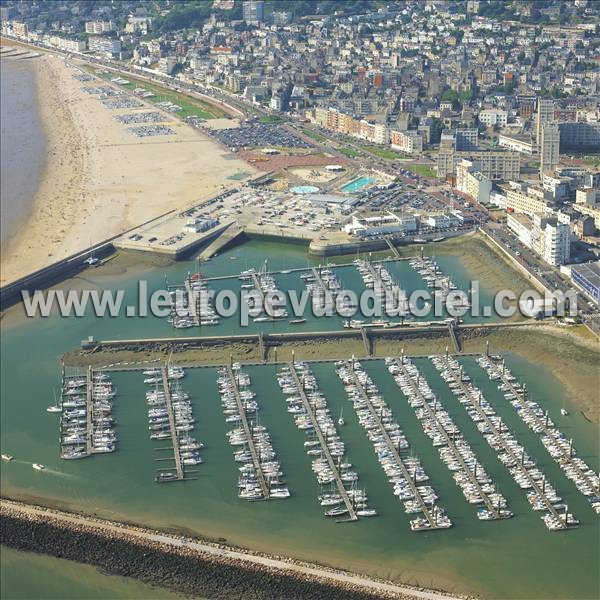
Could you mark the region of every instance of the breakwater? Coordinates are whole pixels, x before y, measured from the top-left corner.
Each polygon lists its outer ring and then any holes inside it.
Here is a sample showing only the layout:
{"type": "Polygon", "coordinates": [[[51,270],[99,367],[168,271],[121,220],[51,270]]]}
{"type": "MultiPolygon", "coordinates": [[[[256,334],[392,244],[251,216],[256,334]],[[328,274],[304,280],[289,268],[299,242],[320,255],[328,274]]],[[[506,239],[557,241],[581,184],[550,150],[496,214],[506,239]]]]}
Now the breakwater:
{"type": "Polygon", "coordinates": [[[419,598],[448,598],[440,594],[406,590],[388,583],[365,579],[338,571],[322,569],[322,576],[315,574],[316,565],[308,565],[248,554],[246,559],[238,560],[240,552],[222,546],[201,544],[191,539],[106,521],[85,518],[67,513],[3,501],[0,511],[0,543],[17,550],[36,552],[96,566],[113,575],[130,577],[186,595],[226,599],[322,599],[365,600],[383,598],[397,598],[403,600],[415,600],[419,598]],[[268,562],[280,562],[283,568],[271,567],[268,562]],[[362,586],[359,581],[369,582],[362,586]]]}

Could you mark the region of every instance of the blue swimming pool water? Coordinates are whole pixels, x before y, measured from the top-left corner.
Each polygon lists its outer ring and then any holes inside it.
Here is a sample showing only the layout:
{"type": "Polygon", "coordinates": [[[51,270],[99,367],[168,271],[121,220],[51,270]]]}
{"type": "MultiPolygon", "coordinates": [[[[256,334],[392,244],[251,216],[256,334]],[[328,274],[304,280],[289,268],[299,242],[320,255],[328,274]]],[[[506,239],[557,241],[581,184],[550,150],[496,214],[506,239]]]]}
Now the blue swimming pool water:
{"type": "Polygon", "coordinates": [[[355,192],[372,183],[377,180],[371,177],[363,176],[341,187],[341,191],[346,192],[355,192]]]}

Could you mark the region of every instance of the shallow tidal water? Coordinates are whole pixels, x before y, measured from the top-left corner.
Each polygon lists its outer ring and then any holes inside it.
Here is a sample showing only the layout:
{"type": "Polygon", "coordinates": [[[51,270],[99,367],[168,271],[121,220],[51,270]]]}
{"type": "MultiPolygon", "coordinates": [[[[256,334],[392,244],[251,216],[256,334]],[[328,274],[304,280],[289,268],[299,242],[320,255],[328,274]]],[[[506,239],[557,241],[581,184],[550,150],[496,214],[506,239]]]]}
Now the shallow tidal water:
{"type": "MultiPolygon", "coordinates": [[[[283,554],[414,584],[497,598],[594,598],[598,596],[599,518],[546,452],[537,436],[530,432],[473,359],[462,358],[465,368],[538,463],[581,522],[581,528],[563,533],[550,533],[510,476],[427,358],[416,363],[508,501],[516,516],[509,521],[483,522],[476,518],[476,508],[468,504],[381,360],[364,362],[419,457],[455,527],[445,532],[411,533],[401,502],[395,497],[330,362],[313,366],[334,417],[342,410],[346,424],[340,431],[350,459],[379,517],[339,525],[325,518],[317,500],[319,489],[303,446],[304,434],[295,427],[276,382],[276,365],[248,367],[261,409],[261,422],[267,426],[293,498],[281,501],[246,503],[237,498],[237,467],[225,434],[232,427],[225,422],[217,391],[215,367],[189,369],[181,387],[191,395],[196,423],[194,435],[205,444],[195,479],[161,486],[154,483],[158,442],[149,440],[144,395],[146,390],[141,373],[115,373],[118,452],[77,461],[59,460],[57,416],[45,412],[60,384],[59,356],[91,334],[99,340],[174,335],[166,320],[154,318],[99,319],[90,315],[79,318],[16,319],[9,314],[2,322],[1,451],[15,456],[15,461],[1,468],[2,494],[51,503],[105,517],[183,530],[194,534],[276,554],[283,554]],[[35,472],[30,463],[43,461],[47,471],[35,472]]],[[[510,353],[506,359],[514,374],[525,382],[534,398],[543,403],[563,431],[574,438],[578,452],[594,468],[598,468],[598,430],[567,403],[569,418],[559,417],[566,393],[551,373],[510,353]]],[[[236,273],[251,266],[259,268],[267,255],[271,269],[307,266],[306,248],[254,241],[225,253],[201,268],[207,276],[236,273]]],[[[112,275],[93,270],[82,273],[77,284],[126,289],[126,296],[133,299],[137,277],[147,275],[150,289],[159,288],[166,279],[178,283],[195,265],[181,263],[145,273],[112,275]]],[[[461,286],[468,274],[454,257],[440,257],[444,269],[461,286]]],[[[420,285],[418,280],[399,263],[394,265],[395,274],[407,287],[420,285]]],[[[233,319],[214,328],[206,327],[206,335],[240,332],[233,319]]],[[[27,566],[21,567],[22,577],[11,577],[3,589],[11,598],[27,573],[27,566]]],[[[306,330],[339,328],[341,324],[322,319],[305,323],[306,330]]],[[[341,274],[344,283],[359,290],[360,276],[350,267],[341,274]]],[[[302,289],[298,274],[289,274],[281,285],[302,289]]],[[[268,325],[277,331],[285,324],[268,325]]],[[[181,336],[197,334],[191,330],[181,336]]]]}

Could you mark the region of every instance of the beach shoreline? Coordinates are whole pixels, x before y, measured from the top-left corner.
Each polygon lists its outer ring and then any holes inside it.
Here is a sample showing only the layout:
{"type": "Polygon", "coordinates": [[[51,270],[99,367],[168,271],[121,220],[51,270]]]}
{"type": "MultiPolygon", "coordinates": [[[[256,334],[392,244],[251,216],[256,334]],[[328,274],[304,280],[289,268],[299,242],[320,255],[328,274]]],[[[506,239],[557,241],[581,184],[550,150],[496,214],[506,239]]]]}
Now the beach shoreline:
{"type": "MultiPolygon", "coordinates": [[[[31,60],[36,79],[38,107],[46,141],[46,156],[39,185],[28,217],[7,245],[2,257],[1,284],[6,284],[172,209],[184,209],[233,185],[229,177],[243,171],[254,173],[250,166],[230,154],[201,132],[166,115],[165,121],[175,134],[161,138],[138,138],[127,131],[127,126],[113,119],[117,115],[131,113],[134,109],[110,110],[101,103],[97,95],[83,93],[86,86],[113,85],[99,79],[85,83],[73,77],[79,69],[60,56],[45,53],[31,60]]],[[[145,102],[141,110],[154,108],[145,102]]]]}
{"type": "Polygon", "coordinates": [[[177,533],[151,529],[131,523],[117,522],[3,498],[0,504],[1,543],[13,548],[41,553],[95,565],[112,574],[125,575],[184,594],[211,593],[221,592],[218,597],[233,598],[242,589],[245,597],[270,598],[275,589],[287,590],[286,597],[319,597],[325,591],[330,598],[395,598],[399,600],[447,600],[462,597],[419,587],[412,587],[281,556],[273,556],[177,533]],[[144,568],[149,554],[162,558],[153,562],[157,567],[150,569],[144,568]],[[177,578],[163,577],[167,573],[173,573],[172,566],[177,566],[177,578]],[[140,561],[127,561],[126,557],[136,556],[140,561]],[[82,544],[87,549],[81,554],[82,544]],[[124,555],[123,564],[119,555],[124,555]]]}

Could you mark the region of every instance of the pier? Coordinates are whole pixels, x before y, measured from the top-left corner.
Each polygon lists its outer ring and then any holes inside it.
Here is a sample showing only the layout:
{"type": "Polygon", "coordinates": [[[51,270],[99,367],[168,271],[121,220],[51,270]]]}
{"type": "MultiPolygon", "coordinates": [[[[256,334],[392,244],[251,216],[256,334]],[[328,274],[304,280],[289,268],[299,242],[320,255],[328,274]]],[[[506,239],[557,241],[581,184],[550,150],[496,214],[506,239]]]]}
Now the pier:
{"type": "Polygon", "coordinates": [[[184,282],[189,315],[193,322],[193,326],[200,326],[200,292],[196,296],[195,292],[192,288],[190,277],[186,277],[184,282]],[[196,300],[196,304],[192,311],[190,305],[194,297],[196,300]]]}
{"type": "MultiPolygon", "coordinates": [[[[524,420],[522,412],[526,413],[530,420],[534,423],[533,427],[528,424],[532,429],[535,428],[542,432],[540,435],[545,435],[554,440],[559,433],[556,428],[550,427],[548,413],[546,410],[544,418],[540,418],[527,404],[527,396],[525,388],[514,384],[508,377],[506,373],[503,360],[501,369],[499,373],[501,380],[518,399],[522,401],[523,405],[522,411],[518,411],[519,416],[524,420]]],[[[583,480],[596,495],[600,494],[598,487],[598,483],[590,478],[589,473],[591,469],[586,472],[580,466],[577,461],[572,460],[576,454],[572,445],[572,440],[570,440],[568,450],[565,449],[564,445],[558,442],[553,446],[559,453],[558,455],[550,454],[561,467],[565,471],[570,470],[574,472],[575,477],[583,480]]]]}
{"type": "Polygon", "coordinates": [[[251,454],[254,467],[262,493],[262,499],[267,500],[270,498],[270,490],[264,475],[259,455],[254,442],[253,431],[249,424],[244,404],[241,398],[238,382],[232,369],[231,365],[227,365],[226,370],[234,395],[238,411],[241,418],[241,422],[246,438],[248,447],[251,454]]]}
{"type": "Polygon", "coordinates": [[[165,400],[173,448],[177,480],[183,480],[185,475],[182,463],[179,445],[179,440],[177,432],[173,407],[171,393],[168,378],[168,372],[166,367],[162,367],[161,370],[162,382],[165,396],[165,400]]]}
{"type": "Polygon", "coordinates": [[[93,371],[91,366],[88,366],[86,377],[86,449],[87,455],[91,455],[93,452],[93,371]]]}
{"type": "Polygon", "coordinates": [[[548,511],[558,524],[557,529],[566,530],[569,526],[566,521],[566,516],[560,515],[548,498],[545,492],[545,476],[541,487],[525,467],[523,463],[523,458],[516,455],[510,446],[503,437],[502,432],[494,424],[478,402],[474,401],[471,392],[462,380],[462,367],[458,371],[451,364],[446,356],[444,362],[445,366],[452,375],[454,381],[461,389],[466,398],[469,400],[470,405],[484,422],[488,429],[517,467],[522,475],[526,478],[531,488],[542,501],[548,511]]]}
{"type": "Polygon", "coordinates": [[[396,258],[401,258],[401,254],[400,253],[389,237],[385,237],[385,241],[388,246],[393,253],[396,258]]]}
{"type": "Polygon", "coordinates": [[[435,517],[434,513],[427,505],[423,499],[419,490],[416,484],[404,463],[398,451],[390,437],[376,409],[372,403],[364,387],[356,374],[352,360],[349,363],[349,369],[352,374],[353,382],[361,397],[365,403],[376,422],[378,428],[388,448],[403,476],[409,485],[416,501],[419,505],[421,511],[427,520],[430,526],[427,530],[447,528],[439,526],[435,517]]]}
{"type": "Polygon", "coordinates": [[[303,405],[310,419],[320,444],[322,453],[327,461],[329,467],[334,475],[336,486],[349,514],[349,518],[344,520],[353,521],[358,520],[358,516],[342,480],[338,469],[327,445],[327,443],[319,424],[311,404],[304,390],[303,383],[299,378],[293,362],[289,363],[290,373],[297,388],[303,405]]]}
{"type": "Polygon", "coordinates": [[[451,339],[456,353],[462,353],[462,345],[459,336],[458,332],[458,328],[454,320],[450,321],[452,322],[448,322],[448,328],[451,339]]]}
{"type": "Polygon", "coordinates": [[[413,392],[423,403],[422,407],[426,412],[429,418],[433,420],[439,433],[441,434],[447,447],[452,451],[454,457],[460,464],[463,471],[467,476],[471,484],[476,487],[478,493],[489,512],[493,515],[493,519],[509,518],[500,513],[499,507],[495,506],[492,501],[482,487],[477,477],[476,467],[474,472],[466,463],[461,453],[456,446],[454,436],[450,436],[439,419],[435,410],[431,408],[429,403],[420,390],[418,385],[405,367],[403,356],[400,360],[396,359],[391,363],[396,365],[409,382],[413,392]]]}

